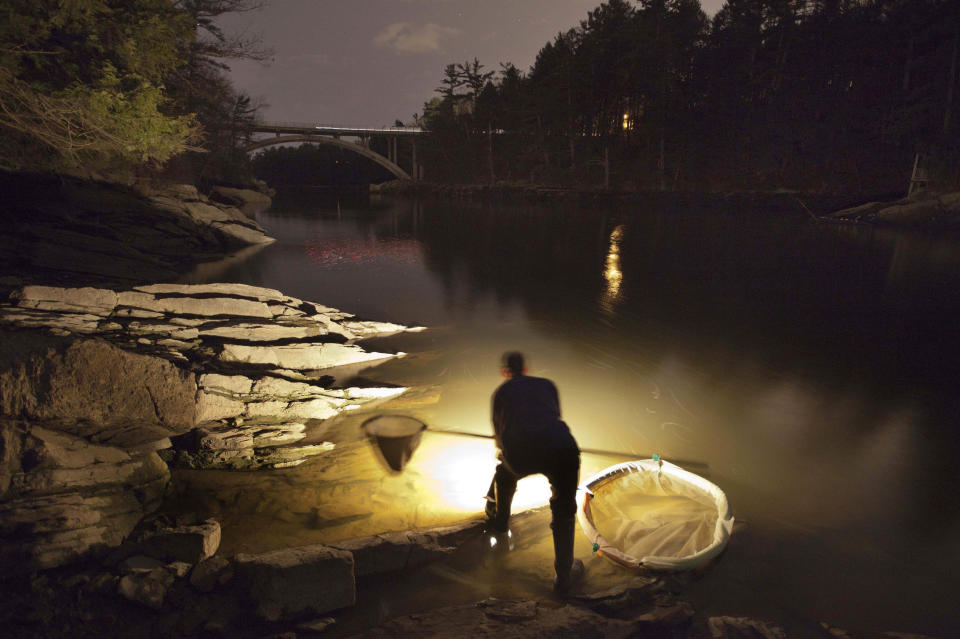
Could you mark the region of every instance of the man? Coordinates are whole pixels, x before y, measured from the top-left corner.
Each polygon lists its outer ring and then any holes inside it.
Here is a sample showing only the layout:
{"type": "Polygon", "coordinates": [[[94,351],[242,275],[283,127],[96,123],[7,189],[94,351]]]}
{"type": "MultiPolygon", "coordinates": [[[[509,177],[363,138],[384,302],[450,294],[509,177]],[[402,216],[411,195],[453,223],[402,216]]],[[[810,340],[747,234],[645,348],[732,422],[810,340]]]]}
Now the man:
{"type": "Polygon", "coordinates": [[[542,473],[549,479],[552,490],[551,506],[556,575],[554,590],[565,594],[583,573],[583,563],[573,558],[577,488],[579,480],[580,450],[568,427],[561,419],[558,393],[554,384],[548,379],[527,376],[523,354],[509,351],[503,357],[501,372],[508,379],[494,392],[492,411],[494,434],[500,453],[501,462],[497,467],[487,498],[486,514],[495,533],[507,533],[511,504],[519,478],[532,474],[542,473]]]}

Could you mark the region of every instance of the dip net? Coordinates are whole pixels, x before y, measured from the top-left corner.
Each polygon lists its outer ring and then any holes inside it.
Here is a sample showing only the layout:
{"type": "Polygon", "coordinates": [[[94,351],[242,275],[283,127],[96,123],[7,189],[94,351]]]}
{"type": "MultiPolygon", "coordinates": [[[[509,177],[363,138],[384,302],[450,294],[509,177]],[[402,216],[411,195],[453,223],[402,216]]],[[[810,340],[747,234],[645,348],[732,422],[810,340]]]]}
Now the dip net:
{"type": "Polygon", "coordinates": [[[717,486],[699,476],[661,460],[644,460],[612,466],[587,480],[579,494],[578,520],[597,553],[619,564],[630,567],[644,566],[657,569],[688,569],[704,565],[723,550],[729,537],[733,521],[725,495],[717,486]]]}

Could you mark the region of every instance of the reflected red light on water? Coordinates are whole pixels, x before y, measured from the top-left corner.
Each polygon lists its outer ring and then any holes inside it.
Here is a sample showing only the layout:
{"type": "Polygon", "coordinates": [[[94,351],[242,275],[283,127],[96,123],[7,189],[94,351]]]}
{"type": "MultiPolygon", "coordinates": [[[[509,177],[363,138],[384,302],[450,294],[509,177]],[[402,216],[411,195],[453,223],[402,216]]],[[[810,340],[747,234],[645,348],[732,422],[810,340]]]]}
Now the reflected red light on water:
{"type": "Polygon", "coordinates": [[[420,243],[411,238],[318,238],[311,240],[304,249],[311,262],[326,267],[351,266],[381,262],[408,264],[415,264],[421,261],[420,243]]]}

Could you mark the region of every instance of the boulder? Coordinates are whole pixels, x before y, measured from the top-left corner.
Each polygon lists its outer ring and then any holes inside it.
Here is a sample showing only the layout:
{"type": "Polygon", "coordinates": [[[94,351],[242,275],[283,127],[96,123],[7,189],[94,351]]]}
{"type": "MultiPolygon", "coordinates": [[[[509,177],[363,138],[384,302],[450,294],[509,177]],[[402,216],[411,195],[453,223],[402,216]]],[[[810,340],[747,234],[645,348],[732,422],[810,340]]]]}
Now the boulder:
{"type": "Polygon", "coordinates": [[[190,582],[192,586],[201,592],[211,592],[219,585],[223,585],[229,581],[233,576],[233,570],[229,561],[219,556],[214,556],[200,562],[195,566],[190,574],[190,582]]]}
{"type": "Polygon", "coordinates": [[[126,351],[100,339],[80,339],[69,341],[28,331],[0,331],[0,414],[56,425],[58,430],[98,442],[128,447],[159,440],[169,435],[188,431],[194,424],[196,384],[193,375],[164,360],[126,351]]]}
{"type": "Polygon", "coordinates": [[[129,600],[142,604],[154,610],[158,610],[162,607],[167,591],[174,581],[174,577],[166,568],[160,567],[147,573],[137,574],[128,574],[121,578],[118,584],[118,594],[129,600]]]}
{"type": "Polygon", "coordinates": [[[275,621],[306,615],[317,615],[353,605],[356,600],[353,557],[349,552],[321,545],[316,545],[275,551],[258,555],[238,554],[234,560],[235,579],[239,587],[251,599],[258,615],[266,620],[275,621]]]}
{"type": "Polygon", "coordinates": [[[219,522],[209,519],[200,524],[191,526],[183,526],[160,530],[140,540],[139,545],[141,552],[146,555],[166,562],[177,561],[193,564],[198,563],[213,556],[219,547],[221,539],[221,528],[219,522]]]}

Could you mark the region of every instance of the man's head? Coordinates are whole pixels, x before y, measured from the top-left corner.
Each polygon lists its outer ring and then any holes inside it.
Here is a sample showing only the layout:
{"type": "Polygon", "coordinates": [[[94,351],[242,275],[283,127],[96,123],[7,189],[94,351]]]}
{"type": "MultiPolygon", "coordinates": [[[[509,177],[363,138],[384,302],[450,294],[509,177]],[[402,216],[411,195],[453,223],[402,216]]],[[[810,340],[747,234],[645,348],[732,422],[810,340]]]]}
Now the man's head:
{"type": "Polygon", "coordinates": [[[510,378],[526,374],[526,368],[523,354],[516,351],[503,353],[501,364],[501,371],[504,376],[510,378]]]}

